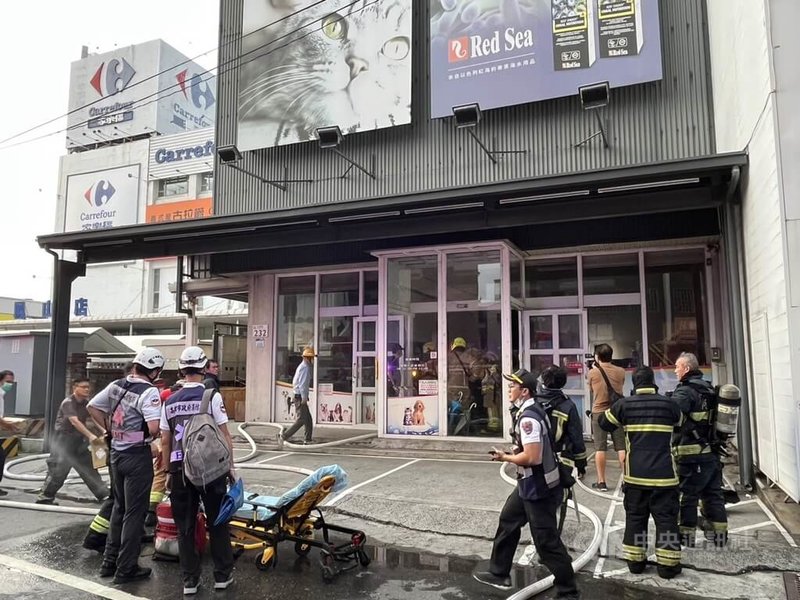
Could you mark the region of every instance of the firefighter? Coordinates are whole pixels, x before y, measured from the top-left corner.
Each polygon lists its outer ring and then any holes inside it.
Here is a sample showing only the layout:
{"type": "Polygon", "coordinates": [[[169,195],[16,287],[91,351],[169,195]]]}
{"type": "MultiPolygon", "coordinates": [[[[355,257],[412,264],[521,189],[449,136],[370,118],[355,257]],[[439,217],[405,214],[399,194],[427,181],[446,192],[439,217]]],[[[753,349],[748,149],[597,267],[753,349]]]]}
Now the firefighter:
{"type": "Polygon", "coordinates": [[[724,547],[728,538],[728,526],[722,482],[722,466],[718,451],[713,420],[716,404],[716,393],[710,382],[703,379],[696,356],[690,353],[682,353],[676,362],[675,372],[680,382],[671,396],[684,415],[684,423],[676,440],[675,446],[680,482],[680,511],[679,528],[682,545],[694,548],[696,528],[698,521],[698,501],[702,501],[702,510],[707,538],[718,547],[724,547]]]}
{"type": "Polygon", "coordinates": [[[539,378],[540,385],[534,398],[550,417],[555,443],[555,449],[559,454],[562,463],[571,468],[576,467],[579,477],[584,477],[586,471],[587,457],[581,422],[576,405],[562,390],[567,380],[567,371],[563,368],[556,365],[551,365],[542,372],[539,378]]]}
{"type": "Polygon", "coordinates": [[[626,523],[623,541],[623,556],[631,573],[640,574],[646,568],[648,519],[652,515],[656,528],[656,558],[658,575],[667,580],[681,573],[680,559],[681,555],[678,528],[678,477],[672,455],[671,441],[674,430],[681,425],[682,416],[677,404],[657,392],[653,370],[646,366],[638,368],[633,375],[634,394],[616,402],[600,416],[599,423],[604,430],[612,432],[619,427],[624,429],[627,452],[623,477],[625,491],[624,506],[626,513],[626,523]]]}

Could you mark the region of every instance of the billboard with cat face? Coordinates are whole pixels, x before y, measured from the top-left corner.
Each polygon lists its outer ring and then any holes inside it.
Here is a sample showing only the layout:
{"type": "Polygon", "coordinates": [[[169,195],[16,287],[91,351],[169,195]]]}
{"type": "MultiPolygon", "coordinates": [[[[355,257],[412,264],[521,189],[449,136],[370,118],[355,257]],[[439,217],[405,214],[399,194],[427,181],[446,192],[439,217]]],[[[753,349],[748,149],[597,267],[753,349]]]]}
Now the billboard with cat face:
{"type": "Polygon", "coordinates": [[[315,140],[317,127],[338,126],[346,134],[411,123],[411,55],[412,1],[406,0],[327,0],[323,3],[312,3],[307,0],[244,0],[243,35],[239,67],[238,130],[237,146],[242,151],[315,140]]]}
{"type": "Polygon", "coordinates": [[[430,0],[430,69],[432,118],[450,116],[454,106],[477,103],[483,110],[578,94],[579,86],[608,81],[612,88],[662,79],[662,64],[658,0],[430,0]]]}

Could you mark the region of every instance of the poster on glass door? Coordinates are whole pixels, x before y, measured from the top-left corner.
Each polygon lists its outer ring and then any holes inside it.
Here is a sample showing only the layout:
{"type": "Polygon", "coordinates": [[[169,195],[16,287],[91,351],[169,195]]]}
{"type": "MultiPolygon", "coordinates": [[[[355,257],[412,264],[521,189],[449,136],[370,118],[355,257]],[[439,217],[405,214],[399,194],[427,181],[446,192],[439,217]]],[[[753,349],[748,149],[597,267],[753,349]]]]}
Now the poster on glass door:
{"type": "Polygon", "coordinates": [[[333,384],[319,384],[318,397],[319,398],[316,423],[345,424],[350,424],[354,423],[353,396],[352,392],[337,392],[333,390],[333,384]]]}
{"type": "MultiPolygon", "coordinates": [[[[285,423],[293,423],[297,418],[297,407],[295,406],[294,399],[293,387],[291,383],[281,382],[277,382],[275,388],[276,408],[276,422],[285,423]]],[[[310,388],[309,395],[310,409],[313,415],[316,395],[314,390],[310,388]]]]}
{"type": "Polygon", "coordinates": [[[437,435],[439,431],[438,414],[438,408],[436,402],[437,397],[425,396],[413,396],[409,397],[388,397],[387,402],[387,434],[412,435],[437,435]]]}

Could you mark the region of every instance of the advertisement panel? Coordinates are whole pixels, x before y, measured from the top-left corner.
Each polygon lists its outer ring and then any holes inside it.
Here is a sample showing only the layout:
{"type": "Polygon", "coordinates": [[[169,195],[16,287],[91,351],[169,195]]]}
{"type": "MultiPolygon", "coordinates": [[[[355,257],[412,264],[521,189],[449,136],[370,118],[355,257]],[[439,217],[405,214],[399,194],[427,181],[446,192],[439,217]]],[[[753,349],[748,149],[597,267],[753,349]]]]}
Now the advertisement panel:
{"type": "Polygon", "coordinates": [[[316,419],[316,423],[343,424],[354,424],[354,398],[353,393],[338,392],[334,391],[332,384],[319,384],[319,396],[318,409],[316,419]]]}
{"type": "Polygon", "coordinates": [[[239,61],[238,136],[237,145],[241,151],[295,143],[316,139],[316,128],[338,125],[344,134],[408,124],[411,120],[411,56],[412,0],[373,1],[330,0],[309,5],[305,0],[283,0],[279,2],[244,0],[242,51],[239,61]]]}
{"type": "Polygon", "coordinates": [[[431,113],[434,118],[450,116],[454,106],[477,103],[483,110],[578,94],[579,86],[607,81],[612,88],[662,79],[662,63],[658,0],[487,0],[479,3],[468,0],[430,0],[431,16],[430,66],[431,70],[431,113]]]}
{"type": "Polygon", "coordinates": [[[215,79],[205,73],[204,69],[161,40],[147,42],[100,54],[90,55],[72,63],[70,77],[68,128],[66,139],[67,149],[124,138],[134,135],[159,133],[163,135],[213,126],[215,119],[215,79]]]}
{"type": "Polygon", "coordinates": [[[404,435],[438,435],[439,430],[438,415],[438,408],[436,402],[436,397],[426,396],[413,396],[409,397],[388,397],[387,402],[387,434],[404,435]]]}
{"type": "Polygon", "coordinates": [[[146,217],[145,219],[147,223],[156,223],[178,221],[203,218],[207,218],[213,216],[213,202],[211,197],[203,198],[146,206],[146,217]]]}
{"type": "Polygon", "coordinates": [[[140,165],[137,164],[94,172],[71,175],[67,178],[64,231],[85,231],[137,224],[139,197],[140,165]]]}

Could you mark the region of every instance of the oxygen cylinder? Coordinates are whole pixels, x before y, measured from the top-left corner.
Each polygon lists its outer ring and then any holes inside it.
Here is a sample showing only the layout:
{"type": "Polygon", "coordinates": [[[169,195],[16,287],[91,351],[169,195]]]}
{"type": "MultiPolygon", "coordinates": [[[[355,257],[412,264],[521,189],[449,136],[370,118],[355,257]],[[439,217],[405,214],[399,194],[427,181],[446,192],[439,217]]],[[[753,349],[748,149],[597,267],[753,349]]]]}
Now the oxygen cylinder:
{"type": "Polygon", "coordinates": [[[716,418],[716,431],[719,437],[723,439],[734,436],[737,430],[740,405],[741,405],[741,397],[740,390],[737,386],[730,384],[725,384],[720,387],[718,393],[718,402],[716,418]]]}

